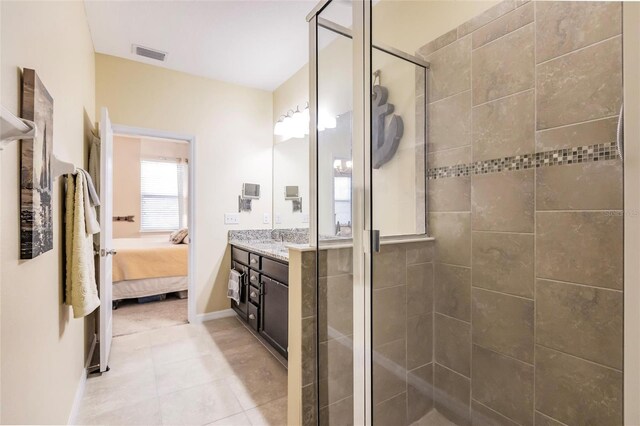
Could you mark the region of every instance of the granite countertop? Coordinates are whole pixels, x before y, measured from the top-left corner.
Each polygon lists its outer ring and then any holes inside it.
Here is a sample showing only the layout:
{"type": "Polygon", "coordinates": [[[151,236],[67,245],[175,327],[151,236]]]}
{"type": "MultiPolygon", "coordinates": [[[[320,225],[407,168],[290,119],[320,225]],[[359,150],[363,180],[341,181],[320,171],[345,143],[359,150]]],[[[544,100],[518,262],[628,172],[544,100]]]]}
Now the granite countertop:
{"type": "Polygon", "coordinates": [[[233,239],[228,242],[233,246],[276,259],[287,262],[289,261],[289,248],[305,248],[310,246],[308,244],[304,244],[285,242],[270,239],[248,240],[233,240],[233,239]]]}

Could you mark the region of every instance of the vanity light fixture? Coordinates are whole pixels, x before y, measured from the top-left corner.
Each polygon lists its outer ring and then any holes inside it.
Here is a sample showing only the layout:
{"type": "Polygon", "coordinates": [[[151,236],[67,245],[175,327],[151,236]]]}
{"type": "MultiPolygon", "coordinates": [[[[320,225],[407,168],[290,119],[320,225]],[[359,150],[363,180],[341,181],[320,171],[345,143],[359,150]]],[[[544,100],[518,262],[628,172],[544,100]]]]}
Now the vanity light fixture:
{"type": "MultiPolygon", "coordinates": [[[[298,105],[295,110],[291,109],[285,115],[281,115],[274,126],[274,135],[282,137],[282,142],[294,138],[302,138],[309,133],[309,127],[310,117],[308,101],[306,105],[301,111],[298,105]]],[[[334,129],[337,125],[336,117],[324,111],[320,111],[318,119],[318,130],[323,131],[326,129],[334,129]]]]}

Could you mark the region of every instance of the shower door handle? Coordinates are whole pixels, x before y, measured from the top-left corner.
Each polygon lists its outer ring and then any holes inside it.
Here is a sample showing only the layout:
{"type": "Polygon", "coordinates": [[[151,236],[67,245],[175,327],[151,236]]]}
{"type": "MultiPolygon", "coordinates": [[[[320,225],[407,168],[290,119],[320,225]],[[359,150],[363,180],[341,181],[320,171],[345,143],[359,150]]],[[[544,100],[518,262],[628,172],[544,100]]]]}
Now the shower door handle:
{"type": "Polygon", "coordinates": [[[371,232],[372,246],[372,252],[377,253],[379,253],[381,248],[380,235],[380,231],[378,230],[372,230],[371,232]]]}
{"type": "Polygon", "coordinates": [[[624,104],[622,104],[620,110],[617,127],[616,140],[618,154],[621,160],[625,159],[624,158],[624,104]]]}

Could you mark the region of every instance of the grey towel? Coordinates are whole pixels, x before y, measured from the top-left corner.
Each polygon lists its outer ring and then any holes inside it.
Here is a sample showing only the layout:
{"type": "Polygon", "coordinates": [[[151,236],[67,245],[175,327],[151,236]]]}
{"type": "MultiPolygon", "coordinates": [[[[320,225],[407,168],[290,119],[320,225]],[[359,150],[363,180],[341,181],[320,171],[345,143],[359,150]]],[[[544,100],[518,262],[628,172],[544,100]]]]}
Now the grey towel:
{"type": "Polygon", "coordinates": [[[95,207],[100,205],[100,199],[98,195],[92,179],[89,173],[83,169],[77,167],[77,171],[84,174],[87,184],[87,188],[90,201],[92,206],[95,207]]]}
{"type": "Polygon", "coordinates": [[[240,282],[242,275],[241,273],[233,269],[231,269],[229,277],[228,286],[228,291],[227,296],[231,299],[238,303],[240,302],[240,282]]]}

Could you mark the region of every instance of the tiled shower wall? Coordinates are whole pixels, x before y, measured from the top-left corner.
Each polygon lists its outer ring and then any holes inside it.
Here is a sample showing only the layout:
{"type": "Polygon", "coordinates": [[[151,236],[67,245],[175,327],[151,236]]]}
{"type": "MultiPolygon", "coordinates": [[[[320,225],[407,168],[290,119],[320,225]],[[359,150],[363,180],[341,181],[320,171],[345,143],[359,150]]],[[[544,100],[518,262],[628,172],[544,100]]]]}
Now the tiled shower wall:
{"type": "Polygon", "coordinates": [[[623,239],[622,163],[617,156],[615,133],[622,96],[621,3],[615,2],[506,1],[423,46],[417,53],[431,63],[427,88],[428,118],[428,189],[429,233],[436,238],[434,273],[434,340],[433,397],[435,410],[458,425],[476,424],[569,425],[622,425],[623,239]]]}

